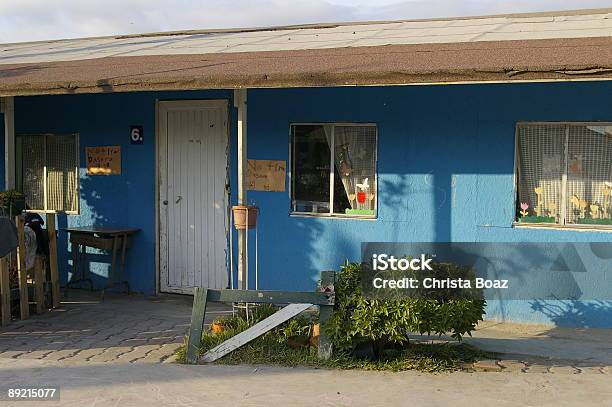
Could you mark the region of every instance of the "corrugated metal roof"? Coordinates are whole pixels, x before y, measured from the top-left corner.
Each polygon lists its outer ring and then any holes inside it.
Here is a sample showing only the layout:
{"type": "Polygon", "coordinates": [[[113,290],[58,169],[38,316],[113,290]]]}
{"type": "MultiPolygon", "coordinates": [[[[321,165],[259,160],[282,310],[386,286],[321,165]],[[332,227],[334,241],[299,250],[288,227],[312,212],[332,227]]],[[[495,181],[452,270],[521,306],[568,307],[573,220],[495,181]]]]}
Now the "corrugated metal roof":
{"type": "Polygon", "coordinates": [[[593,79],[612,79],[612,9],[413,21],[373,22],[248,29],[179,32],[35,42],[0,45],[0,95],[29,95],[34,94],[214,88],[324,86],[527,80],[562,80],[579,77],[593,79]]]}
{"type": "Polygon", "coordinates": [[[162,33],[134,36],[91,38],[0,45],[0,64],[10,64],[70,61],[107,57],[127,57],[131,56],[205,54],[248,52],[289,51],[395,45],[525,40],[602,37],[612,36],[612,9],[596,11],[592,14],[544,15],[525,15],[410,21],[363,23],[296,27],[292,28],[266,28],[229,31],[208,31],[185,33],[171,33],[166,36],[162,33]]]}

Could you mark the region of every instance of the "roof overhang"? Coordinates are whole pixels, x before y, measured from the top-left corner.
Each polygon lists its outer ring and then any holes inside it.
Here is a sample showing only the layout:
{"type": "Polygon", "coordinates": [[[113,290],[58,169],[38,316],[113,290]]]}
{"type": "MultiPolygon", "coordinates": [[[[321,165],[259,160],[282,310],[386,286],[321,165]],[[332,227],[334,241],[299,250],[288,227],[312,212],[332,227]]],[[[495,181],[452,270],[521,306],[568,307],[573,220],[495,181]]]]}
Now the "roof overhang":
{"type": "Polygon", "coordinates": [[[0,65],[0,96],[145,91],[208,89],[355,86],[460,83],[612,79],[612,37],[586,38],[439,44],[421,44],[284,51],[175,55],[157,55],[101,58],[84,60],[0,65]]]}
{"type": "Polygon", "coordinates": [[[205,89],[269,88],[397,85],[542,81],[612,80],[612,9],[600,9],[541,13],[420,20],[351,23],[222,30],[203,30],[44,41],[26,43],[0,44],[0,96],[205,89]]]}

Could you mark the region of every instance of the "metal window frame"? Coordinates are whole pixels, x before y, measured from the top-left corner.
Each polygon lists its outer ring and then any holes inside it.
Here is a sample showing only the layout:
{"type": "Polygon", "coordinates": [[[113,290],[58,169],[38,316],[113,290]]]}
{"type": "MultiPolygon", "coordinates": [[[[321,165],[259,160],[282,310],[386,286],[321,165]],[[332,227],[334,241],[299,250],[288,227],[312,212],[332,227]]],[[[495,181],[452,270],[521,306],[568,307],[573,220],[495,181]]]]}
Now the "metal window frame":
{"type": "Polygon", "coordinates": [[[378,219],[378,157],[378,151],[379,133],[377,123],[373,122],[291,122],[289,125],[289,142],[288,146],[289,154],[289,162],[288,169],[289,182],[288,195],[290,203],[289,215],[299,217],[336,218],[356,219],[365,220],[374,220],[378,219]],[[335,128],[337,126],[374,127],[375,131],[375,141],[374,145],[375,161],[375,171],[374,177],[376,188],[373,215],[360,215],[333,213],[334,185],[335,176],[334,171],[335,128]],[[293,130],[294,126],[309,126],[329,126],[332,128],[331,135],[332,142],[330,158],[330,213],[325,213],[303,212],[294,210],[293,189],[294,191],[293,166],[294,145],[293,140],[294,135],[293,130]]]}
{"type": "MultiPolygon", "coordinates": [[[[39,209],[32,209],[26,210],[26,212],[41,213],[54,213],[70,215],[80,215],[80,133],[22,133],[15,136],[15,147],[17,144],[17,137],[23,137],[34,136],[43,138],[43,153],[44,157],[43,174],[43,208],[39,209]],[[75,190],[76,196],[76,211],[63,211],[49,210],[48,207],[47,184],[47,168],[48,164],[47,155],[47,136],[73,136],[76,146],[76,166],[75,166],[76,182],[75,190]]],[[[15,174],[22,169],[15,168],[15,174]]],[[[20,176],[23,180],[23,175],[20,176]]]]}
{"type": "Polygon", "coordinates": [[[515,124],[515,153],[513,178],[515,202],[514,203],[514,213],[516,213],[517,204],[520,204],[518,194],[519,172],[519,164],[518,166],[519,154],[518,146],[519,140],[519,129],[521,126],[538,125],[556,125],[565,127],[565,140],[564,153],[565,167],[561,182],[561,193],[560,224],[526,223],[519,223],[515,215],[512,223],[512,227],[525,228],[550,229],[555,230],[603,231],[612,232],[612,225],[582,224],[567,224],[567,186],[569,135],[571,127],[590,126],[608,126],[612,127],[612,121],[522,121],[515,124]]]}

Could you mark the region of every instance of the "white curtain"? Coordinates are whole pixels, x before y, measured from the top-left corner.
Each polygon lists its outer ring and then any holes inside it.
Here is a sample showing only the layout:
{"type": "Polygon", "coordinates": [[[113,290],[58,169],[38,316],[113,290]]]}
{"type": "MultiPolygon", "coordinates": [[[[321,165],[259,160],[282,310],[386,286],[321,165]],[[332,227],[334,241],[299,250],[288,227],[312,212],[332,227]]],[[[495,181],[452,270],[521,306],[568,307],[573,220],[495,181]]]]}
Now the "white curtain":
{"type": "MultiPolygon", "coordinates": [[[[375,158],[376,130],[374,126],[341,126],[334,127],[334,165],[339,174],[348,200],[352,209],[374,210],[375,175],[375,158]]],[[[326,127],[326,135],[331,146],[331,127],[326,127]]]]}

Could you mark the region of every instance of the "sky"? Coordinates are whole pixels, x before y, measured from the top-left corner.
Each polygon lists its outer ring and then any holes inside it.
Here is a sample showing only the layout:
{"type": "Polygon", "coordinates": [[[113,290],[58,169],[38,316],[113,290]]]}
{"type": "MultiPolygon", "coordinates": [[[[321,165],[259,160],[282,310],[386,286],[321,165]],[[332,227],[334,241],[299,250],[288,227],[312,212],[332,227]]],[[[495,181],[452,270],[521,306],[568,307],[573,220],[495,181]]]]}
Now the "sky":
{"type": "Polygon", "coordinates": [[[612,0],[376,0],[208,0],[0,0],[0,43],[67,38],[194,29],[266,26],[322,22],[385,20],[480,15],[506,13],[612,7],[612,0]]]}

